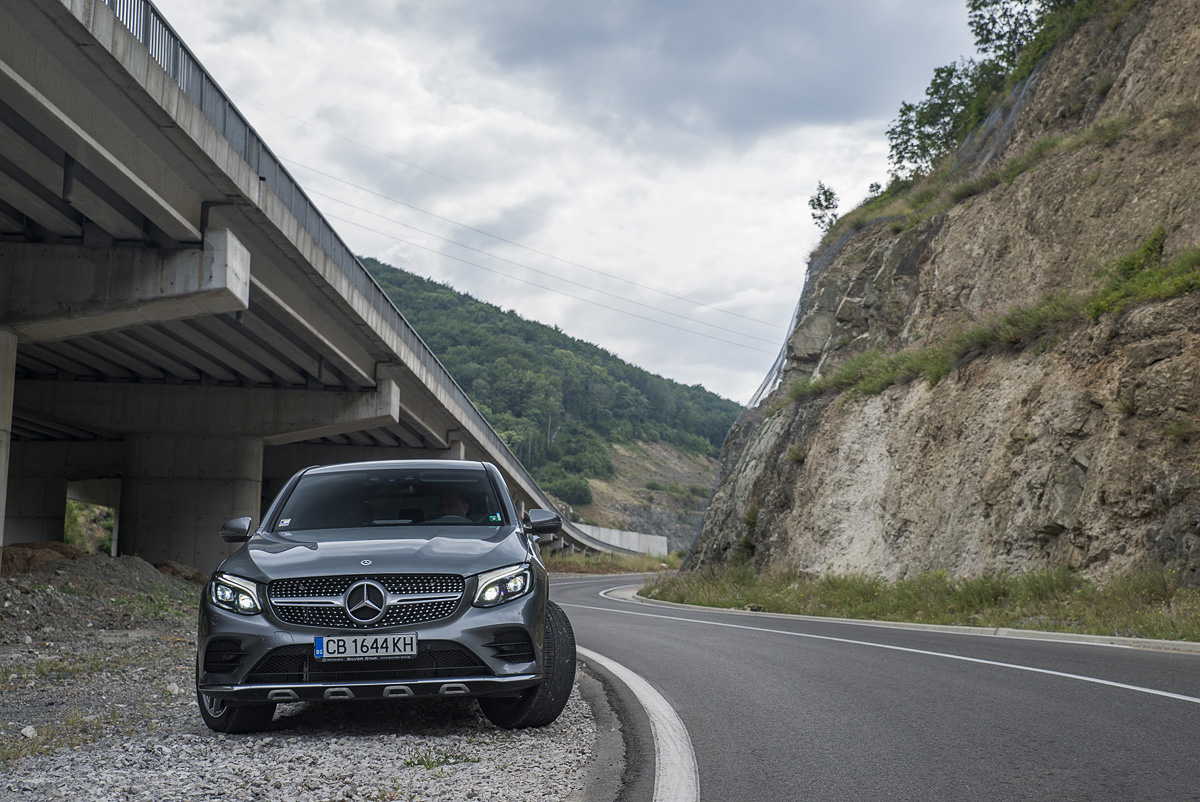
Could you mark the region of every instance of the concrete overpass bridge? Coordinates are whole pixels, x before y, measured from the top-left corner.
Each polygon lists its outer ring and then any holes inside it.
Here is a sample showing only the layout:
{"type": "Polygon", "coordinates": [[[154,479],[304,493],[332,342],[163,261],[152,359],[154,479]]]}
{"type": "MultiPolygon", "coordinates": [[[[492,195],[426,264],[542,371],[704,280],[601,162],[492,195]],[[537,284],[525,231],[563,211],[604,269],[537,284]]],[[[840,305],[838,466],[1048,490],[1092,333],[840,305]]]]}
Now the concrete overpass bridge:
{"type": "MultiPolygon", "coordinates": [[[[117,507],[119,552],[211,569],[228,552],[215,533],[225,518],[258,512],[283,481],[301,466],[339,461],[402,457],[479,459],[496,462],[524,507],[548,507],[550,502],[325,219],[158,13],[144,0],[0,0],[0,490],[3,543],[62,540],[67,494],[117,507]]],[[[602,543],[569,526],[563,545],[605,549],[602,543]]]]}

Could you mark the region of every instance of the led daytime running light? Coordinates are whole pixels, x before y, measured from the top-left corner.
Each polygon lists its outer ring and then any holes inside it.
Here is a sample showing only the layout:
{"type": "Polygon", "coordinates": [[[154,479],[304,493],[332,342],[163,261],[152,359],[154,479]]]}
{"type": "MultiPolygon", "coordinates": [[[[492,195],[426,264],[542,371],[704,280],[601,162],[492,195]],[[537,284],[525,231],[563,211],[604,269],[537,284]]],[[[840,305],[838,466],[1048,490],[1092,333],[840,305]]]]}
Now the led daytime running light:
{"type": "Polygon", "coordinates": [[[246,615],[253,615],[261,612],[261,604],[259,600],[257,586],[254,582],[228,574],[223,573],[215,577],[211,585],[209,597],[211,602],[220,608],[246,615]]]}
{"type": "Polygon", "coordinates": [[[525,595],[532,589],[532,575],[528,563],[485,573],[479,576],[479,582],[474,601],[475,606],[484,607],[497,606],[525,595]]]}

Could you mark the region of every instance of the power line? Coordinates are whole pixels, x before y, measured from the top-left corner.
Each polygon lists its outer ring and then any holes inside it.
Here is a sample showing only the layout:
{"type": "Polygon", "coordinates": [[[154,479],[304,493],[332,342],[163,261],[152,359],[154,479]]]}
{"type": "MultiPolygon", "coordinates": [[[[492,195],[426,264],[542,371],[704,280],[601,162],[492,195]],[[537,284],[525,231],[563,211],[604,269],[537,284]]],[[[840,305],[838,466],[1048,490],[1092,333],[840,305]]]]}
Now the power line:
{"type": "Polygon", "coordinates": [[[767,350],[742,343],[735,342],[702,332],[698,332],[632,312],[603,304],[562,290],[549,287],[487,267],[387,233],[350,219],[327,214],[328,219],[337,220],[415,247],[445,258],[454,260],[475,268],[499,275],[505,278],[523,283],[581,301],[600,308],[615,312],[697,336],[703,337],[725,344],[774,356],[777,350],[767,350]]]}
{"type": "MultiPolygon", "coordinates": [[[[594,287],[524,264],[442,236],[399,220],[387,217],[372,210],[357,206],[325,193],[309,190],[309,194],[327,198],[357,211],[364,212],[387,222],[393,223],[453,245],[512,265],[592,292],[597,293],[662,314],[685,320],[692,323],[772,345],[778,344],[776,340],[767,339],[689,317],[685,315],[656,307],[609,291],[594,287]]],[[[417,244],[407,240],[399,240],[411,244],[417,244]]],[[[547,287],[543,288],[552,291],[557,291],[547,287]]]]}
{"type": "MultiPolygon", "coordinates": [[[[417,171],[499,202],[507,206],[543,219],[556,225],[564,225],[584,232],[589,235],[651,257],[665,263],[676,264],[660,255],[580,226],[573,225],[536,210],[407,161],[393,154],[379,150],[371,146],[296,116],[267,105],[258,100],[237,92],[229,92],[267,110],[304,126],[341,140],[417,171]]],[[[739,283],[725,276],[707,271],[699,271],[709,276],[739,287],[739,283]]]]}
{"type": "MultiPolygon", "coordinates": [[[[362,186],[317,169],[289,159],[282,159],[300,168],[426,215],[436,219],[512,246],[522,249],[543,257],[550,259],[649,291],[670,297],[698,307],[704,308],[779,330],[784,330],[784,326],[768,322],[659,289],[548,253],[421,208],[415,205],[362,186]]],[[[340,200],[332,196],[306,190],[314,194],[321,194],[334,200],[340,200]]],[[[452,240],[446,240],[455,244],[462,244],[452,240]]]]}

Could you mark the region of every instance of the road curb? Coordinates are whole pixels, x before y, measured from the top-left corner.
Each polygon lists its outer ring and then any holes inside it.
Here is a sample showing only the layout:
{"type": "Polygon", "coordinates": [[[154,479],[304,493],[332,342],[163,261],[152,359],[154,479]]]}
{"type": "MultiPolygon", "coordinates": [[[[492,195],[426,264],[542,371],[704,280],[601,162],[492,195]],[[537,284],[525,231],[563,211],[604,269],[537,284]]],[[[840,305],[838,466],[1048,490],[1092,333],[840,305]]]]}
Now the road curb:
{"type": "Polygon", "coordinates": [[[868,627],[878,627],[981,636],[1001,637],[1112,646],[1150,650],[1200,654],[1200,643],[1193,642],[1054,632],[1006,628],[995,628],[880,621],[741,610],[680,603],[646,598],[639,595],[637,591],[642,586],[630,584],[617,587],[607,592],[615,598],[646,604],[779,619],[799,619],[828,622],[868,627]]]}
{"type": "Polygon", "coordinates": [[[612,681],[580,657],[577,661],[578,688],[581,695],[591,708],[596,728],[596,740],[585,768],[584,789],[568,797],[566,802],[615,802],[620,797],[627,768],[626,754],[628,750],[626,730],[614,705],[612,681]]]}

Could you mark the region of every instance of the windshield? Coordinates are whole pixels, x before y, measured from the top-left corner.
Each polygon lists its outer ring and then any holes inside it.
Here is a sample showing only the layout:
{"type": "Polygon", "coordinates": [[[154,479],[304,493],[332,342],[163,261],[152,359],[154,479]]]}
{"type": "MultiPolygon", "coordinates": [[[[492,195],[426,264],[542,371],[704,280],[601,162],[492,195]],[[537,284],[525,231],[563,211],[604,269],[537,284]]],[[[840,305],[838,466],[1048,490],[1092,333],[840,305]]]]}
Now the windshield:
{"type": "Polygon", "coordinates": [[[299,480],[272,524],[273,531],[280,532],[377,526],[444,525],[496,527],[504,522],[502,509],[486,474],[480,471],[434,469],[422,470],[381,469],[307,474],[299,480]]]}

